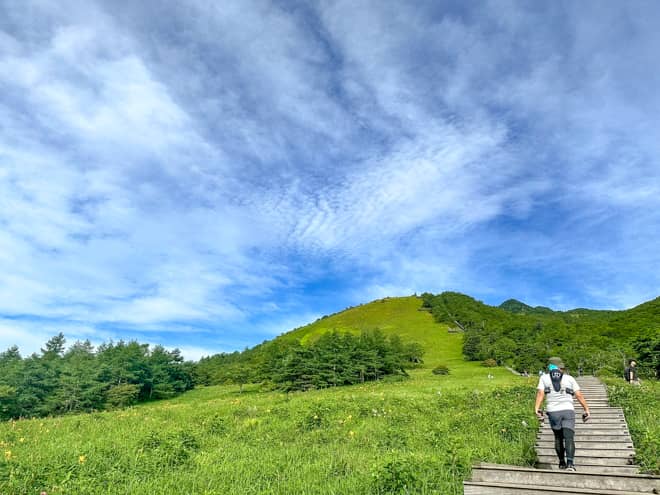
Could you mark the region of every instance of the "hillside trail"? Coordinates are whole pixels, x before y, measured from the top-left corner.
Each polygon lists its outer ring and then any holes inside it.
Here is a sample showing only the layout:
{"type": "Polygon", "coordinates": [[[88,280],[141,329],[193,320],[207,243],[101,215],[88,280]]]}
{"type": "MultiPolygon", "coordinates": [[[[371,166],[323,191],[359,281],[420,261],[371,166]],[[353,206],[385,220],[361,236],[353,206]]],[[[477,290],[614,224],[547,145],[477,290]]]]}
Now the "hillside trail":
{"type": "Polygon", "coordinates": [[[582,422],[582,407],[576,403],[576,427],[575,434],[576,452],[575,463],[577,468],[576,472],[559,471],[557,458],[554,448],[554,438],[548,421],[544,422],[538,432],[536,447],[538,468],[482,463],[473,467],[471,480],[464,482],[464,495],[635,495],[660,493],[660,477],[639,474],[639,466],[634,464],[635,451],[622,409],[609,406],[606,386],[593,375],[577,378],[592,415],[586,423],[582,422]]]}

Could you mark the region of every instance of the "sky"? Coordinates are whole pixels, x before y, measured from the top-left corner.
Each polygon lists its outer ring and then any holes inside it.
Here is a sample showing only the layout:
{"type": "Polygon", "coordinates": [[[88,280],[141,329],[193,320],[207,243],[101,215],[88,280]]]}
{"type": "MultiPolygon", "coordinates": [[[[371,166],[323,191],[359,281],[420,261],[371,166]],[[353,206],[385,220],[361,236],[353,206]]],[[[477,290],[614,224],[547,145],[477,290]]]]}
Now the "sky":
{"type": "Polygon", "coordinates": [[[122,339],[180,348],[187,359],[249,347],[330,313],[387,296],[460,291],[494,306],[509,298],[562,310],[579,307],[625,309],[660,296],[660,29],[660,3],[654,1],[602,2],[311,0],[64,1],[0,0],[0,351],[17,344],[24,355],[37,351],[51,336],[63,331],[68,343],[88,339],[95,344],[122,339]]]}

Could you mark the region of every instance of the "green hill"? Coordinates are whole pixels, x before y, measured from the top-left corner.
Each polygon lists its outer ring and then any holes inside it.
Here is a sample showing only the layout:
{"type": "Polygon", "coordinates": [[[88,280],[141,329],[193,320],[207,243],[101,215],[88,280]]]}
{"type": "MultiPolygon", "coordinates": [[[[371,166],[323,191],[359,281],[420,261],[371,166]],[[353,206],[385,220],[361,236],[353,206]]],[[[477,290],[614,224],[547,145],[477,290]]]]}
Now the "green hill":
{"type": "Polygon", "coordinates": [[[448,332],[449,328],[447,324],[436,322],[428,311],[421,310],[422,300],[415,296],[386,298],[346,310],[320,319],[315,322],[282,335],[278,338],[284,340],[298,339],[304,344],[334,330],[357,334],[362,331],[378,329],[387,335],[397,334],[406,341],[418,342],[424,349],[424,367],[432,367],[438,364],[462,364],[462,334],[448,332]]]}
{"type": "Polygon", "coordinates": [[[545,314],[553,312],[551,309],[543,306],[532,307],[522,302],[515,299],[510,299],[499,305],[499,308],[511,313],[518,314],[534,314],[532,313],[540,314],[538,313],[545,314]]]}
{"type": "MultiPolygon", "coordinates": [[[[332,345],[325,345],[325,352],[310,349],[334,333],[358,335],[366,331],[378,331],[387,336],[399,336],[405,343],[416,342],[424,349],[423,368],[431,368],[444,364],[458,370],[465,366],[464,358],[473,361],[495,360],[498,364],[512,367],[521,372],[541,369],[550,355],[561,355],[573,371],[580,368],[593,373],[621,374],[625,360],[633,357],[641,361],[640,371],[648,376],[660,373],[660,360],[657,349],[660,338],[660,298],[624,311],[593,310],[580,308],[568,311],[555,311],[541,306],[533,307],[512,298],[498,307],[487,305],[469,296],[455,292],[444,292],[436,295],[426,293],[421,296],[384,298],[321,318],[310,324],[293,330],[248,351],[210,358],[198,366],[199,374],[208,377],[201,383],[214,384],[241,380],[242,371],[236,372],[226,365],[243,363],[257,371],[252,377],[258,381],[267,380],[281,371],[282,364],[308,358],[315,363],[328,363],[332,358],[332,345]],[[270,366],[263,366],[264,361],[270,361],[270,366]]],[[[336,368],[324,372],[334,375],[343,366],[337,362],[336,368]]],[[[313,386],[328,386],[332,379],[313,386]]],[[[398,364],[385,373],[397,372],[398,364]]],[[[308,376],[319,376],[316,370],[308,376]]]]}
{"type": "Polygon", "coordinates": [[[324,388],[373,380],[388,375],[405,376],[410,368],[432,369],[448,367],[453,374],[473,373],[475,364],[465,362],[462,355],[463,335],[452,331],[448,325],[436,322],[431,314],[422,307],[422,298],[412,296],[382,299],[321,318],[311,324],[298,328],[246,351],[214,356],[200,360],[196,368],[198,383],[209,385],[228,383],[266,383],[283,390],[307,390],[311,388],[324,388]]]}
{"type": "Polygon", "coordinates": [[[500,364],[507,364],[519,370],[529,370],[541,368],[549,355],[561,355],[572,369],[582,368],[591,372],[601,372],[620,373],[627,358],[640,359],[642,371],[649,376],[660,375],[660,297],[631,309],[618,311],[585,309],[581,308],[568,311],[555,311],[541,307],[533,308],[519,301],[510,299],[498,307],[490,306],[469,296],[453,292],[445,292],[437,295],[423,294],[423,306],[429,310],[437,322],[458,325],[465,331],[463,354],[470,360],[494,359],[500,364]]]}

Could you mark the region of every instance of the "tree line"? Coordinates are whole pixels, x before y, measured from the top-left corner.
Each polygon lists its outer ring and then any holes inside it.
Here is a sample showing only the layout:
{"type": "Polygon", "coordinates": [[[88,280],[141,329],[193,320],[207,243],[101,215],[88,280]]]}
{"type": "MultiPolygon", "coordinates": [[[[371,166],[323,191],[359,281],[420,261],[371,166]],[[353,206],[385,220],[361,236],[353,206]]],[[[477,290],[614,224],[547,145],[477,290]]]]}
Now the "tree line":
{"type": "Polygon", "coordinates": [[[178,349],[169,351],[161,346],[152,347],[133,341],[102,344],[95,349],[89,341],[77,342],[66,350],[64,334],[60,333],[48,341],[40,352],[23,358],[15,345],[0,354],[0,419],[54,415],[72,412],[86,412],[130,405],[138,402],[172,397],[194,387],[194,364],[185,362],[178,349]]]}
{"type": "Polygon", "coordinates": [[[15,345],[0,354],[0,420],[24,417],[36,417],[78,412],[87,412],[123,407],[145,401],[170,398],[193,388],[196,384],[207,385],[234,383],[242,386],[247,383],[259,383],[268,388],[284,390],[305,390],[346,385],[379,379],[392,374],[406,375],[406,369],[421,363],[423,350],[419,344],[403,342],[398,336],[386,336],[380,331],[364,332],[358,335],[332,331],[304,345],[298,340],[282,338],[267,342],[241,352],[224,353],[205,358],[196,363],[185,362],[178,349],[169,351],[159,345],[154,347],[134,341],[109,342],[94,348],[89,341],[76,342],[66,350],[66,341],[62,333],[50,339],[39,352],[23,358],[15,345]]]}
{"type": "Polygon", "coordinates": [[[497,307],[487,305],[468,296],[454,292],[445,292],[437,295],[422,293],[422,307],[430,311],[436,321],[447,324],[464,332],[463,353],[466,359],[476,361],[494,360],[501,365],[509,365],[520,371],[533,371],[544,367],[549,356],[559,355],[573,371],[621,373],[628,360],[634,358],[638,361],[641,374],[651,377],[660,377],[660,298],[623,311],[611,311],[580,309],[562,312],[543,307],[531,307],[515,300],[510,300],[497,307]]]}
{"type": "Polygon", "coordinates": [[[397,335],[386,336],[377,329],[356,334],[333,331],[321,335],[317,340],[303,344],[298,340],[277,339],[244,351],[201,358],[196,369],[196,375],[200,383],[208,384],[233,383],[262,383],[281,390],[305,390],[347,385],[376,380],[392,374],[407,375],[406,369],[416,366],[422,362],[423,350],[419,343],[405,342],[397,335]]]}

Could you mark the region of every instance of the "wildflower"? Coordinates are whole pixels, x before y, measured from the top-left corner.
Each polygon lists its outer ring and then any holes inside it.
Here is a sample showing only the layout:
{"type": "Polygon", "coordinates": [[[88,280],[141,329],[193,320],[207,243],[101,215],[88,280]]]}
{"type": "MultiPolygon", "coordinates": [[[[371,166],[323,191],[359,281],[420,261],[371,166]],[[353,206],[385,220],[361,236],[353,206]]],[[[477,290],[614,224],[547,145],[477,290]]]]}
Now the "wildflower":
{"type": "Polygon", "coordinates": [[[4,452],[5,458],[8,461],[12,458],[12,454],[11,450],[8,450],[4,452]]]}
{"type": "Polygon", "coordinates": [[[349,430],[349,435],[352,439],[355,435],[355,432],[351,430],[350,432],[349,430]]]}
{"type": "Polygon", "coordinates": [[[79,464],[84,464],[86,461],[86,456],[84,455],[80,455],[78,459],[79,464]]]}
{"type": "Polygon", "coordinates": [[[20,443],[24,443],[25,439],[26,438],[22,437],[18,439],[20,440],[19,441],[20,443]]]}

